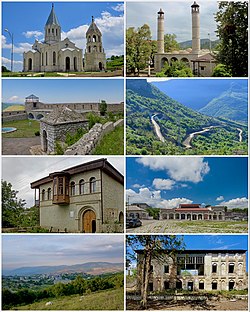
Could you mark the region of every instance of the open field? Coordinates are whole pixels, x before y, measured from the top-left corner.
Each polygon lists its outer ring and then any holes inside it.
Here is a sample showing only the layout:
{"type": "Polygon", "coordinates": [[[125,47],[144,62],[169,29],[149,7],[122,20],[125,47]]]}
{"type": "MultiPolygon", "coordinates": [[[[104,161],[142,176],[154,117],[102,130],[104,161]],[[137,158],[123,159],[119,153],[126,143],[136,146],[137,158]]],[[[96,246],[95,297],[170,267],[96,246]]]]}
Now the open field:
{"type": "Polygon", "coordinates": [[[35,137],[35,132],[40,131],[40,125],[39,121],[34,120],[30,120],[26,119],[27,120],[23,120],[13,121],[3,122],[2,127],[14,127],[18,129],[14,132],[2,134],[2,137],[5,138],[28,138],[35,137]]]}
{"type": "Polygon", "coordinates": [[[247,221],[186,221],[164,220],[142,220],[142,225],[141,227],[126,229],[127,233],[247,233],[248,230],[247,221]]]}
{"type": "Polygon", "coordinates": [[[58,298],[54,298],[50,300],[48,299],[39,301],[32,304],[21,306],[17,306],[12,308],[12,310],[123,310],[124,306],[124,298],[123,287],[118,289],[101,291],[86,295],[82,296],[79,295],[65,296],[58,298]],[[50,301],[52,304],[46,306],[46,303],[50,301]]]}

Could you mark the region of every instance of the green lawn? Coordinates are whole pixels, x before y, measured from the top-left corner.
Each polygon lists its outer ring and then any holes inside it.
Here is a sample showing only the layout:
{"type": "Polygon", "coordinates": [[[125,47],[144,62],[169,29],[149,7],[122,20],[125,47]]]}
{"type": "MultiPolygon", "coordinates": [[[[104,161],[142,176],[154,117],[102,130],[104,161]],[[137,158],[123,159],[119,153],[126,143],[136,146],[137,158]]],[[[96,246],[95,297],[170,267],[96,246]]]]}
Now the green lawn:
{"type": "Polygon", "coordinates": [[[24,138],[35,137],[35,132],[40,131],[40,125],[39,121],[34,120],[30,120],[26,119],[26,120],[13,121],[5,122],[2,124],[2,127],[14,127],[18,129],[14,132],[3,134],[2,135],[3,138],[24,138]]]}
{"type": "Polygon", "coordinates": [[[105,135],[97,146],[93,154],[96,155],[123,155],[124,153],[124,128],[125,127],[121,126],[115,129],[111,132],[105,135]]]}
{"type": "Polygon", "coordinates": [[[124,291],[122,287],[118,289],[110,290],[96,292],[88,295],[84,294],[82,298],[80,295],[65,296],[58,298],[53,298],[40,301],[29,305],[13,307],[12,310],[124,310],[124,291]],[[45,306],[45,303],[51,301],[52,305],[45,306]]]}

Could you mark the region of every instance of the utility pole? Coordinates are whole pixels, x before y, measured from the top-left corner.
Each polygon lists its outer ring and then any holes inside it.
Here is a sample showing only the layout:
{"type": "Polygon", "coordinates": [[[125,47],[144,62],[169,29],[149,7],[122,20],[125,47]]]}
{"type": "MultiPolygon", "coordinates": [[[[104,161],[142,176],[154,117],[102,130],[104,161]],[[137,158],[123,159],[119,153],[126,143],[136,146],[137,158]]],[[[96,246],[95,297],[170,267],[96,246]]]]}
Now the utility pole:
{"type": "Polygon", "coordinates": [[[8,33],[11,39],[11,72],[13,72],[14,55],[14,37],[13,33],[11,33],[7,28],[3,30],[6,30],[4,31],[8,33]]]}

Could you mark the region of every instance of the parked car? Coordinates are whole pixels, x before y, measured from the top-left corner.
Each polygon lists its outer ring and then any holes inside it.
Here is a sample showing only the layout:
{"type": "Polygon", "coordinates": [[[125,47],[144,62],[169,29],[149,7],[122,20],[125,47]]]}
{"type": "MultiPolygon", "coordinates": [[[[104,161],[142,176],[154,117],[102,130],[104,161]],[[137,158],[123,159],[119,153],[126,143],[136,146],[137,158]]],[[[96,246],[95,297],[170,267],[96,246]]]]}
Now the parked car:
{"type": "Polygon", "coordinates": [[[141,226],[142,224],[141,220],[138,218],[128,218],[130,219],[126,219],[126,228],[133,228],[141,226]]]}

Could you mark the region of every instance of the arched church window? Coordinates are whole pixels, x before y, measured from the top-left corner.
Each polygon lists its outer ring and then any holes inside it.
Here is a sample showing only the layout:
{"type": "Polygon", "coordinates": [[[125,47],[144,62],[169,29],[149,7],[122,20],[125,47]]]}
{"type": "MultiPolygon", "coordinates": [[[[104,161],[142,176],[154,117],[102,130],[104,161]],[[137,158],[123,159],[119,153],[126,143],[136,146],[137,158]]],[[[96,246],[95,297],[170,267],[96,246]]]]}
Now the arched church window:
{"type": "Polygon", "coordinates": [[[96,37],[97,36],[93,35],[93,42],[96,42],[96,37]]]}
{"type": "Polygon", "coordinates": [[[47,197],[48,200],[51,200],[51,188],[48,188],[47,197]]]}
{"type": "Polygon", "coordinates": [[[102,47],[100,47],[100,52],[102,52],[102,47]]]}
{"type": "Polygon", "coordinates": [[[41,53],[41,61],[43,67],[44,64],[44,53],[41,53]]]}
{"type": "Polygon", "coordinates": [[[96,191],[96,178],[95,177],[91,177],[89,181],[90,181],[90,193],[95,193],[96,191]]]}
{"type": "Polygon", "coordinates": [[[56,65],[56,52],[54,50],[53,55],[53,65],[56,65]]]}
{"type": "Polygon", "coordinates": [[[79,194],[84,194],[85,192],[85,182],[82,178],[79,182],[79,194]]]}
{"type": "Polygon", "coordinates": [[[46,61],[46,67],[48,64],[48,58],[47,51],[45,55],[46,61]]]}
{"type": "Polygon", "coordinates": [[[101,38],[102,37],[98,36],[98,41],[101,42],[101,38]]]}
{"type": "Polygon", "coordinates": [[[52,34],[54,34],[54,28],[52,28],[52,34]]]}
{"type": "Polygon", "coordinates": [[[41,196],[41,200],[44,201],[45,199],[45,190],[43,188],[41,196]]]}
{"type": "Polygon", "coordinates": [[[97,51],[97,47],[95,45],[93,48],[93,52],[96,52],[97,51]]]}
{"type": "Polygon", "coordinates": [[[70,195],[73,196],[75,195],[75,182],[72,181],[70,184],[70,195]]]}
{"type": "Polygon", "coordinates": [[[91,51],[91,47],[89,47],[89,54],[91,51]]]}
{"type": "Polygon", "coordinates": [[[48,30],[48,34],[50,34],[50,27],[48,30]]]}
{"type": "Polygon", "coordinates": [[[58,34],[58,30],[56,28],[56,37],[58,34]]]}
{"type": "Polygon", "coordinates": [[[91,36],[88,36],[88,42],[91,42],[91,36]]]}

